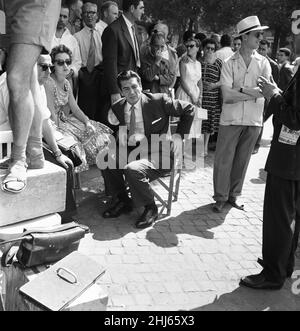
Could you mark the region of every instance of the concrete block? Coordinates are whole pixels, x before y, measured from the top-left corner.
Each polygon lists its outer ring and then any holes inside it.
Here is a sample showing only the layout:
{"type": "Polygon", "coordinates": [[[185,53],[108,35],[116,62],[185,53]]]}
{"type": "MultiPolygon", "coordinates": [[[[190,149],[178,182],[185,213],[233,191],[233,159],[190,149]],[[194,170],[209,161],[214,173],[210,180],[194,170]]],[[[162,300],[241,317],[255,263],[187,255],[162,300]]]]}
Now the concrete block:
{"type": "MultiPolygon", "coordinates": [[[[25,221],[39,217],[64,211],[65,207],[66,176],[66,172],[64,169],[49,162],[46,162],[44,169],[38,170],[28,170],[27,188],[21,194],[10,194],[0,190],[0,227],[25,221]]],[[[0,170],[0,182],[5,176],[6,170],[0,170]]]]}
{"type": "Polygon", "coordinates": [[[50,214],[52,215],[48,215],[30,220],[22,222],[17,224],[9,225],[4,227],[0,227],[0,242],[3,241],[9,240],[16,237],[21,235],[23,233],[24,229],[29,230],[32,228],[40,228],[44,227],[46,228],[58,225],[61,225],[61,216],[58,214],[50,214]]]}

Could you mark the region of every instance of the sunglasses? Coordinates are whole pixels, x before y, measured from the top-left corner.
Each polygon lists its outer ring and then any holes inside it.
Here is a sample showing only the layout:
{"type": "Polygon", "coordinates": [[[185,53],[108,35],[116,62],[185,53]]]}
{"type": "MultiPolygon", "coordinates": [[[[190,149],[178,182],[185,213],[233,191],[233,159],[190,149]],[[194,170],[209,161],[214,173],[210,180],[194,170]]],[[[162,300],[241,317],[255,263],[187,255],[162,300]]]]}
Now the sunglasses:
{"type": "Polygon", "coordinates": [[[264,32],[257,32],[256,34],[255,32],[255,37],[258,38],[261,36],[264,36],[264,32]]]}
{"type": "Polygon", "coordinates": [[[187,45],[185,46],[187,49],[191,49],[195,47],[197,45],[187,45]]]}
{"type": "Polygon", "coordinates": [[[70,66],[72,63],[73,62],[69,59],[65,59],[67,60],[56,60],[53,62],[57,63],[58,66],[64,66],[66,64],[68,66],[70,66]]]}
{"type": "Polygon", "coordinates": [[[214,51],[215,51],[215,48],[213,47],[208,47],[210,46],[204,48],[209,51],[209,50],[214,51]]]}
{"type": "Polygon", "coordinates": [[[53,69],[53,65],[51,64],[38,64],[40,68],[41,68],[43,72],[45,72],[50,69],[51,71],[53,69]]]}

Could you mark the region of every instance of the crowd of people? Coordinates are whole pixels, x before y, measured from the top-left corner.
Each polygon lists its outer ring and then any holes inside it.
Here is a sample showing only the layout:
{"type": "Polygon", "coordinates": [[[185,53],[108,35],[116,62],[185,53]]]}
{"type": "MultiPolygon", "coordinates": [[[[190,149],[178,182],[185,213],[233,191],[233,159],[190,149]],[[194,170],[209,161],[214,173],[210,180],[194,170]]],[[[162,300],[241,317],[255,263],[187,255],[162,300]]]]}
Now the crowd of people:
{"type": "MultiPolygon", "coordinates": [[[[291,49],[280,48],[276,61],[270,58],[270,43],[263,37],[267,26],[262,26],[257,16],[249,16],[236,25],[237,32],[234,36],[190,31],[184,33],[183,44],[174,49],[168,44],[169,30],[167,22],[159,21],[149,25],[147,29],[140,23],[145,10],[143,0],[123,0],[122,11],[114,1],[105,1],[99,9],[94,1],[46,1],[43,9],[34,1],[8,1],[3,8],[7,16],[10,49],[0,49],[0,98],[0,128],[10,124],[14,138],[14,146],[7,174],[0,186],[3,191],[17,194],[26,190],[26,168],[43,169],[45,157],[64,167],[71,173],[74,165],[76,172],[86,171],[89,166],[97,163],[105,180],[106,194],[112,198],[109,208],[103,213],[103,218],[116,218],[136,207],[144,207],[144,211],[136,223],[137,228],[142,229],[153,225],[159,216],[150,182],[169,172],[175,159],[181,154],[184,140],[204,138],[203,152],[196,151],[196,157],[207,157],[210,142],[216,142],[213,179],[215,204],[212,212],[221,213],[228,202],[234,208],[243,210],[244,206],[238,204],[251,155],[258,152],[264,123],[272,114],[277,122],[279,142],[285,147],[274,145],[268,167],[269,175],[266,194],[264,250],[262,274],[242,280],[240,284],[254,288],[279,288],[293,268],[293,259],[300,226],[299,193],[299,152],[300,120],[298,103],[294,104],[293,90],[298,88],[297,67],[291,65],[291,49]],[[276,153],[284,153],[286,147],[290,149],[287,155],[295,165],[279,182],[280,172],[272,166],[276,153]],[[279,186],[285,188],[294,204],[290,206],[286,199],[281,211],[284,222],[276,216],[271,206],[278,197],[273,196],[272,189],[281,191],[279,186]],[[73,154],[63,155],[59,147],[63,140],[72,141],[73,154]],[[177,119],[177,130],[171,141],[167,140],[171,119],[177,119]],[[201,109],[207,110],[207,119],[202,121],[198,114],[201,109]],[[296,226],[289,232],[286,228],[296,219],[296,226]],[[42,136],[50,149],[43,152],[42,136]],[[152,141],[155,136],[165,137],[156,144],[152,141]],[[272,230],[272,217],[277,220],[277,228],[272,230]],[[275,246],[280,247],[275,253],[270,252],[275,246]],[[278,232],[275,240],[271,234],[278,232]],[[285,236],[281,236],[284,227],[286,232],[285,236]],[[29,26],[28,21],[36,23],[29,26]]],[[[72,194],[72,176],[68,175],[67,188],[67,212],[76,208],[72,194]]]]}

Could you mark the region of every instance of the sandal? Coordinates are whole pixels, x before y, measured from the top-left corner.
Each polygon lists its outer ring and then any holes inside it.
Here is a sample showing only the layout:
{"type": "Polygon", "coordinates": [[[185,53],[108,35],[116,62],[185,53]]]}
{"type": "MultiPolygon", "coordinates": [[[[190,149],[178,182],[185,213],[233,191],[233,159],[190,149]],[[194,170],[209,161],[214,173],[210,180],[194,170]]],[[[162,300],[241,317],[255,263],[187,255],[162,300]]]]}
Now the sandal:
{"type": "Polygon", "coordinates": [[[18,162],[16,163],[10,167],[9,172],[5,178],[3,180],[0,187],[2,191],[14,194],[18,194],[24,191],[27,185],[26,166],[26,164],[22,162],[18,162]]]}

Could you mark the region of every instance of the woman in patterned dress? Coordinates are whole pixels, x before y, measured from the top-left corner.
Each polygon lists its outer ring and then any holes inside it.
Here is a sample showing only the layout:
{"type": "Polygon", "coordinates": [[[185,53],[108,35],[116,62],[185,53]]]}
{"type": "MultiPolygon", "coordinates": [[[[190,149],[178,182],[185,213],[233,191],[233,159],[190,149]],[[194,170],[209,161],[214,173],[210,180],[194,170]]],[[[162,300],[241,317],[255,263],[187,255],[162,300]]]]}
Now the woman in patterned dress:
{"type": "Polygon", "coordinates": [[[216,59],[215,54],[217,47],[216,41],[212,39],[205,39],[202,44],[204,55],[202,61],[202,69],[203,91],[202,107],[208,111],[208,120],[202,121],[202,132],[204,135],[204,153],[206,157],[208,154],[208,145],[210,136],[218,132],[221,110],[221,100],[220,79],[222,66],[222,62],[220,59],[216,59]]]}
{"type": "Polygon", "coordinates": [[[99,152],[108,146],[112,132],[109,128],[102,124],[91,120],[84,114],[78,106],[73,95],[71,86],[66,78],[70,71],[70,66],[72,62],[72,53],[66,46],[60,45],[52,50],[51,55],[53,66],[53,73],[45,85],[47,96],[48,107],[51,112],[51,117],[58,130],[65,135],[72,136],[78,144],[82,165],[76,168],[76,172],[88,170],[90,165],[96,164],[96,158],[99,152]]]}

